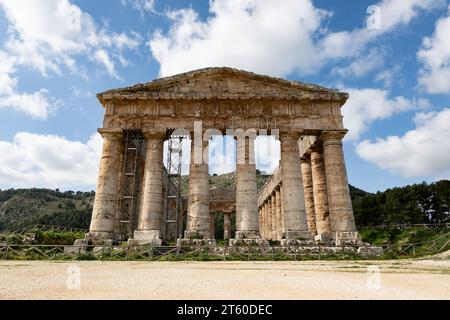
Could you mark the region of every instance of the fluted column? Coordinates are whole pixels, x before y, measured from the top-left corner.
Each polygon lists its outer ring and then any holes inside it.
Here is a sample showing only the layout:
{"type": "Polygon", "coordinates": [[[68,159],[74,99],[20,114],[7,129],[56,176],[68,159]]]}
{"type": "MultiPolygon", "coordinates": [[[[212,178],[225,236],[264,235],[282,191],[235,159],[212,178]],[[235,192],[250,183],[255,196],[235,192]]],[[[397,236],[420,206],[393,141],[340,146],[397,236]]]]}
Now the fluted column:
{"type": "Polygon", "coordinates": [[[202,154],[207,154],[208,144],[209,141],[202,141],[202,143],[196,145],[195,139],[192,139],[191,146],[191,159],[189,177],[188,212],[187,223],[186,238],[197,239],[211,239],[210,229],[209,204],[209,176],[207,159],[203,159],[202,154]]]}
{"type": "Polygon", "coordinates": [[[284,214],[283,197],[283,188],[282,184],[279,188],[280,192],[281,208],[281,222],[280,226],[281,230],[280,234],[282,239],[285,231],[284,220],[284,214]]]}
{"type": "Polygon", "coordinates": [[[263,222],[262,209],[260,206],[258,209],[259,224],[259,228],[261,237],[263,237],[263,225],[262,227],[263,222]]]}
{"type": "Polygon", "coordinates": [[[265,203],[264,203],[262,204],[261,205],[261,210],[260,208],[261,214],[261,219],[259,223],[260,233],[261,231],[261,236],[264,240],[265,238],[265,231],[266,225],[265,227],[266,222],[265,209],[264,207],[265,203]]]}
{"type": "Polygon", "coordinates": [[[316,220],[317,233],[320,239],[324,241],[331,235],[330,221],[330,215],[328,205],[327,183],[326,182],[325,166],[323,156],[323,147],[316,146],[311,149],[311,165],[313,184],[314,204],[315,208],[316,220]]]}
{"type": "Polygon", "coordinates": [[[286,239],[310,239],[311,235],[308,230],[305,208],[303,185],[301,176],[301,172],[299,150],[297,141],[298,135],[289,133],[282,133],[280,137],[281,143],[281,158],[280,162],[282,171],[283,191],[284,229],[285,229],[283,237],[286,239]]]}
{"type": "Polygon", "coordinates": [[[357,237],[356,229],[351,200],[343,150],[342,140],[347,131],[329,131],[323,133],[321,137],[323,142],[325,171],[328,197],[328,201],[330,216],[330,221],[331,229],[335,237],[343,238],[347,240],[357,237]]]}
{"type": "Polygon", "coordinates": [[[241,139],[237,139],[237,153],[236,176],[236,210],[238,225],[238,229],[236,232],[236,239],[255,239],[260,238],[259,228],[258,213],[256,177],[256,166],[254,160],[254,140],[247,137],[241,139]]]}
{"type": "Polygon", "coordinates": [[[282,238],[282,226],[281,222],[282,218],[281,207],[281,195],[280,188],[278,188],[275,190],[276,210],[276,235],[276,239],[279,240],[282,238]]]}
{"type": "Polygon", "coordinates": [[[313,182],[311,168],[311,160],[308,153],[305,156],[301,158],[301,167],[303,184],[304,190],[305,206],[308,226],[308,230],[310,231],[312,235],[317,235],[314,201],[313,182]]]}
{"type": "Polygon", "coordinates": [[[142,192],[142,201],[138,224],[138,228],[134,233],[133,238],[141,243],[146,243],[161,244],[163,236],[162,226],[164,225],[163,208],[163,155],[164,135],[160,133],[145,132],[144,135],[147,140],[146,156],[144,170],[142,192]]]}
{"type": "Polygon", "coordinates": [[[94,241],[101,240],[114,239],[114,230],[116,223],[116,211],[118,207],[118,200],[120,177],[122,169],[122,157],[124,150],[124,145],[123,136],[121,131],[109,131],[102,129],[98,129],[103,138],[103,147],[101,157],[97,186],[88,238],[94,241]]]}
{"type": "Polygon", "coordinates": [[[268,199],[267,199],[264,204],[265,225],[264,228],[265,239],[269,239],[270,223],[270,217],[269,210],[270,204],[268,199]]]}
{"type": "Polygon", "coordinates": [[[276,195],[275,191],[274,191],[271,198],[272,198],[272,205],[271,209],[272,213],[271,219],[272,225],[271,235],[272,240],[276,240],[277,238],[277,225],[276,208],[276,204],[277,198],[276,200],[276,195]]]}
{"type": "Polygon", "coordinates": [[[272,199],[269,195],[269,197],[267,201],[267,239],[271,240],[272,238],[272,233],[273,227],[272,222],[273,224],[272,215],[272,199]]]}
{"type": "Polygon", "coordinates": [[[224,240],[229,240],[231,237],[231,213],[224,213],[224,240]]]}

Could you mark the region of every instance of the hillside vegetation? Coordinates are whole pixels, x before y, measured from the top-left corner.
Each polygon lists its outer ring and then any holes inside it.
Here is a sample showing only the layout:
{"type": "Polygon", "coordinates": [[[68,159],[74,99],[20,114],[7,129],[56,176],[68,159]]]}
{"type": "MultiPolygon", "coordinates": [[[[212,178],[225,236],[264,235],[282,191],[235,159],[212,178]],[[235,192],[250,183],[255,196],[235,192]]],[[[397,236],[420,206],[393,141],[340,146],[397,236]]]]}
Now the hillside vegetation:
{"type": "Polygon", "coordinates": [[[57,190],[41,189],[10,189],[8,190],[0,190],[0,231],[9,230],[15,230],[38,224],[65,226],[76,228],[88,228],[91,218],[92,206],[95,192],[75,192],[69,191],[65,192],[61,192],[57,190]]]}

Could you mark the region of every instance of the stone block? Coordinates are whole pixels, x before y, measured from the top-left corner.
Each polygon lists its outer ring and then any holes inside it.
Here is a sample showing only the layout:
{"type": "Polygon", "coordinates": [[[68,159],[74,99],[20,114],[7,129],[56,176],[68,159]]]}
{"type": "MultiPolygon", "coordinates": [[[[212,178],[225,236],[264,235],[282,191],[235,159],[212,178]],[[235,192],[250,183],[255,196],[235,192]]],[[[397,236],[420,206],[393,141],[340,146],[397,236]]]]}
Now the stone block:
{"type": "Polygon", "coordinates": [[[333,237],[335,245],[337,246],[350,245],[358,245],[363,244],[360,234],[356,231],[351,231],[353,232],[338,232],[334,233],[333,237]]]}
{"type": "Polygon", "coordinates": [[[269,242],[266,240],[260,238],[258,239],[241,239],[235,238],[237,239],[230,239],[229,244],[231,246],[269,246],[269,242]]]}
{"type": "Polygon", "coordinates": [[[306,239],[300,240],[302,239],[282,239],[281,241],[281,245],[284,246],[312,246],[316,245],[315,241],[306,239]]]}
{"type": "Polygon", "coordinates": [[[302,240],[309,240],[313,239],[313,238],[312,234],[308,231],[287,231],[284,233],[284,237],[285,239],[302,240]]]}
{"type": "Polygon", "coordinates": [[[363,257],[367,257],[376,256],[376,257],[384,255],[383,254],[383,248],[378,246],[372,246],[368,245],[370,246],[363,246],[359,247],[357,251],[358,255],[362,256],[363,257]]]}
{"type": "Polygon", "coordinates": [[[159,246],[162,244],[162,240],[160,237],[160,231],[158,230],[144,230],[142,231],[135,231],[134,234],[133,240],[135,240],[136,241],[138,245],[145,245],[149,244],[159,246]]]}
{"type": "Polygon", "coordinates": [[[216,240],[214,239],[194,239],[184,238],[182,239],[178,239],[177,242],[177,246],[215,246],[216,244],[216,240]]]}

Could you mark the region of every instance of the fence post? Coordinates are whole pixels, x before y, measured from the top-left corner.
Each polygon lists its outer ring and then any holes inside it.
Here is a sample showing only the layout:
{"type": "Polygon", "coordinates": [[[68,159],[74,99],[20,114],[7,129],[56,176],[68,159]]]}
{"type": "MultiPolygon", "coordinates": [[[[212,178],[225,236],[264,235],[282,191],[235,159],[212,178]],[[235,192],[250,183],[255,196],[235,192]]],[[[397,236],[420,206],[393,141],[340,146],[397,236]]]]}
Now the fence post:
{"type": "Polygon", "coordinates": [[[7,260],[8,252],[9,245],[7,243],[6,246],[3,260],[7,260]]]}

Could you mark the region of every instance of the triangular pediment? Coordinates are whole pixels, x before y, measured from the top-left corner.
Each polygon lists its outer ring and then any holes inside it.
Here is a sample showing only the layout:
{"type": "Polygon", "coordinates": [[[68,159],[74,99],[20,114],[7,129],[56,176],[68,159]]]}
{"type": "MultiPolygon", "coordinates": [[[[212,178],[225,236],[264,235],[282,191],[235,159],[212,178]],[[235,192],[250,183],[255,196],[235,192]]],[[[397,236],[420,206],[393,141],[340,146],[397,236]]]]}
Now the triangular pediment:
{"type": "Polygon", "coordinates": [[[225,67],[220,68],[209,68],[197,70],[168,77],[157,79],[144,84],[138,84],[133,86],[106,91],[98,95],[100,101],[111,99],[132,99],[133,97],[137,99],[190,99],[299,99],[311,97],[328,97],[328,99],[345,100],[349,96],[334,89],[329,89],[321,86],[295,81],[291,81],[257,74],[249,72],[225,67]]]}

